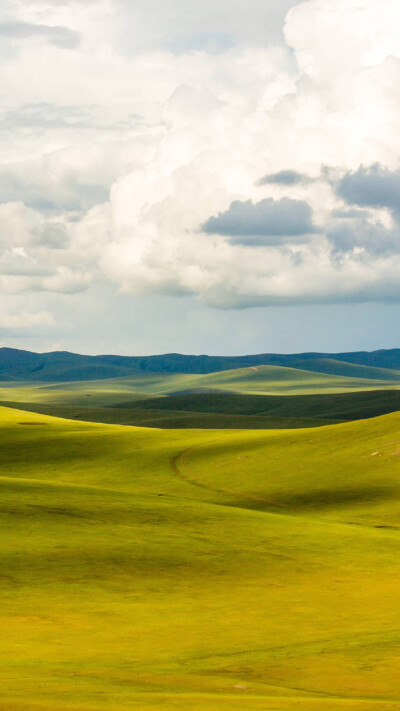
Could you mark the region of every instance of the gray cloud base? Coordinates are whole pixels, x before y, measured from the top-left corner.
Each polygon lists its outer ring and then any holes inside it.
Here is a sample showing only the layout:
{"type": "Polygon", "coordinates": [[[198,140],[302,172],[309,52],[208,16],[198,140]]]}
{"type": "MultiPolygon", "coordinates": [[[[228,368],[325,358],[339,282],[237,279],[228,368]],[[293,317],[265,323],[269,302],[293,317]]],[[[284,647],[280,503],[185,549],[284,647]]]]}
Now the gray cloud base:
{"type": "Polygon", "coordinates": [[[378,163],[368,167],[361,167],[356,171],[347,173],[339,182],[336,187],[337,195],[343,199],[349,204],[365,207],[387,208],[400,215],[400,170],[392,171],[386,169],[378,163]]]}
{"type": "Polygon", "coordinates": [[[258,185],[262,186],[263,185],[272,184],[288,186],[310,183],[313,179],[306,175],[293,170],[283,170],[276,173],[266,175],[258,181],[258,185]]]}
{"type": "Polygon", "coordinates": [[[256,242],[253,238],[257,238],[256,243],[264,241],[271,243],[270,237],[285,237],[306,235],[316,231],[312,221],[312,209],[306,202],[287,198],[276,200],[268,198],[254,204],[251,200],[242,202],[237,200],[232,203],[229,210],[214,217],[210,217],[202,226],[203,233],[216,234],[233,238],[236,243],[251,244],[256,242]]]}

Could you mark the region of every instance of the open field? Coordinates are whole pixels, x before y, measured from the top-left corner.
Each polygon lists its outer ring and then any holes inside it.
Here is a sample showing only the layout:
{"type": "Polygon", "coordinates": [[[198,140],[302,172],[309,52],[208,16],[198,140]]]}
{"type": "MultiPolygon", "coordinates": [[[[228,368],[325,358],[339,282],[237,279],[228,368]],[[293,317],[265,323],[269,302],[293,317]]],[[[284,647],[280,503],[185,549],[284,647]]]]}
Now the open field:
{"type": "Polygon", "coordinates": [[[284,395],[329,394],[345,392],[400,388],[400,377],[397,371],[386,371],[391,377],[380,378],[372,377],[357,377],[346,375],[333,375],[286,367],[270,366],[253,367],[203,374],[169,373],[153,373],[141,372],[122,378],[112,378],[96,380],[44,383],[38,380],[26,381],[3,381],[0,386],[2,394],[10,400],[38,401],[80,405],[88,404],[87,398],[93,398],[92,405],[108,406],[142,400],[151,397],[158,397],[195,392],[204,393],[222,392],[261,395],[284,395]]]}
{"type": "Polygon", "coordinates": [[[38,403],[26,403],[2,402],[3,405],[43,414],[70,419],[110,424],[167,429],[273,429],[289,428],[316,427],[341,422],[340,419],[324,419],[313,417],[290,416],[246,415],[213,412],[213,405],[211,401],[211,412],[201,412],[181,410],[175,410],[167,408],[154,409],[138,407],[94,407],[57,405],[38,403]]]}
{"type": "Polygon", "coordinates": [[[140,709],[210,709],[332,711],[400,708],[400,677],[399,533],[400,521],[400,414],[318,429],[253,432],[139,429],[75,422],[2,408],[0,418],[1,442],[1,575],[0,709],[10,711],[98,711],[140,709]]]}
{"type": "Polygon", "coordinates": [[[400,409],[400,381],[395,379],[396,371],[391,371],[393,380],[380,380],[316,373],[285,367],[262,366],[209,374],[141,373],[128,377],[66,383],[20,382],[3,382],[0,386],[0,404],[67,418],[89,421],[149,427],[172,428],[264,429],[308,427],[380,415],[400,409]]]}

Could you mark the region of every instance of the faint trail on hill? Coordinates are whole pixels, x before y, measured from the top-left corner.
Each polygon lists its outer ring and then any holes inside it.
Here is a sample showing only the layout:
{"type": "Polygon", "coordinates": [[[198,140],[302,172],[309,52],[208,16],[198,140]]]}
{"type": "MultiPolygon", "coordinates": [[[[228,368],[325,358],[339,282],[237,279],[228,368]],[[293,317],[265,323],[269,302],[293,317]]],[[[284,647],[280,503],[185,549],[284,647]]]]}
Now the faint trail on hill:
{"type": "Polygon", "coordinates": [[[252,501],[265,504],[279,509],[282,508],[297,512],[296,508],[288,504],[278,503],[272,500],[261,497],[241,491],[236,491],[224,488],[218,488],[202,482],[196,479],[185,458],[191,452],[207,445],[211,445],[215,442],[219,442],[221,440],[215,440],[210,442],[194,445],[186,449],[179,453],[171,459],[171,467],[173,471],[179,478],[185,482],[206,490],[236,498],[243,498],[252,501]]]}
{"type": "MultiPolygon", "coordinates": [[[[262,497],[238,490],[237,491],[225,488],[219,488],[198,480],[189,466],[186,460],[187,455],[197,449],[219,442],[221,440],[214,440],[209,442],[197,444],[190,447],[177,454],[170,460],[171,468],[175,475],[183,481],[199,488],[212,492],[239,499],[241,498],[260,503],[266,504],[276,509],[285,509],[300,515],[299,510],[294,506],[262,497]]],[[[351,525],[381,529],[399,530],[400,526],[380,519],[362,519],[354,517],[347,521],[337,521],[313,516],[313,521],[325,524],[336,525],[351,525]]]]}

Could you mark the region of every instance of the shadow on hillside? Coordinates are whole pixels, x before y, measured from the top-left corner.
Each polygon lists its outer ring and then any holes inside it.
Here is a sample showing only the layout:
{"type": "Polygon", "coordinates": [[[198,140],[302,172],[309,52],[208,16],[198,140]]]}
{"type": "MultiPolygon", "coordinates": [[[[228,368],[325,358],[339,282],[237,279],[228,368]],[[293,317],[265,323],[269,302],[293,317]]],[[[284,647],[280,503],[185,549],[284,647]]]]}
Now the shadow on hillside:
{"type": "Polygon", "coordinates": [[[377,502],[398,499],[400,495],[400,490],[396,487],[375,486],[371,487],[362,486],[333,489],[315,489],[303,492],[287,492],[265,493],[265,502],[263,493],[257,492],[257,499],[243,498],[238,499],[238,503],[232,505],[239,505],[244,508],[262,511],[271,511],[277,509],[281,509],[288,513],[291,511],[296,512],[331,509],[377,502]]]}

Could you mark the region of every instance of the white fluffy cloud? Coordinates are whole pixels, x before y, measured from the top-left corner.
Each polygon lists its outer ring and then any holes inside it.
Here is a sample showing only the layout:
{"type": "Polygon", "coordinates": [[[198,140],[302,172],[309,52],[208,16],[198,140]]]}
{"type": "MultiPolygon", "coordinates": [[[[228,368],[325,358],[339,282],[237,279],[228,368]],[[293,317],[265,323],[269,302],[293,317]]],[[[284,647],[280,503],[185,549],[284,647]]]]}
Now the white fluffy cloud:
{"type": "Polygon", "coordinates": [[[4,100],[0,113],[0,187],[4,198],[0,208],[0,287],[9,294],[32,290],[74,293],[102,280],[113,281],[123,292],[193,295],[213,307],[234,308],[285,303],[399,299],[400,231],[389,202],[353,200],[364,208],[361,215],[348,209],[352,202],[343,187],[376,171],[392,185],[399,168],[400,142],[398,127],[400,96],[400,7],[397,0],[315,0],[288,2],[203,3],[197,16],[184,10],[188,5],[177,0],[153,4],[106,0],[88,2],[8,1],[0,21],[9,44],[0,69],[4,100]],[[241,210],[239,227],[231,205],[269,206],[257,213],[257,235],[271,235],[272,209],[275,240],[255,240],[254,211],[241,210]],[[221,230],[206,229],[228,213],[231,219],[221,230]],[[289,10],[284,25],[283,10],[289,10]]]}

